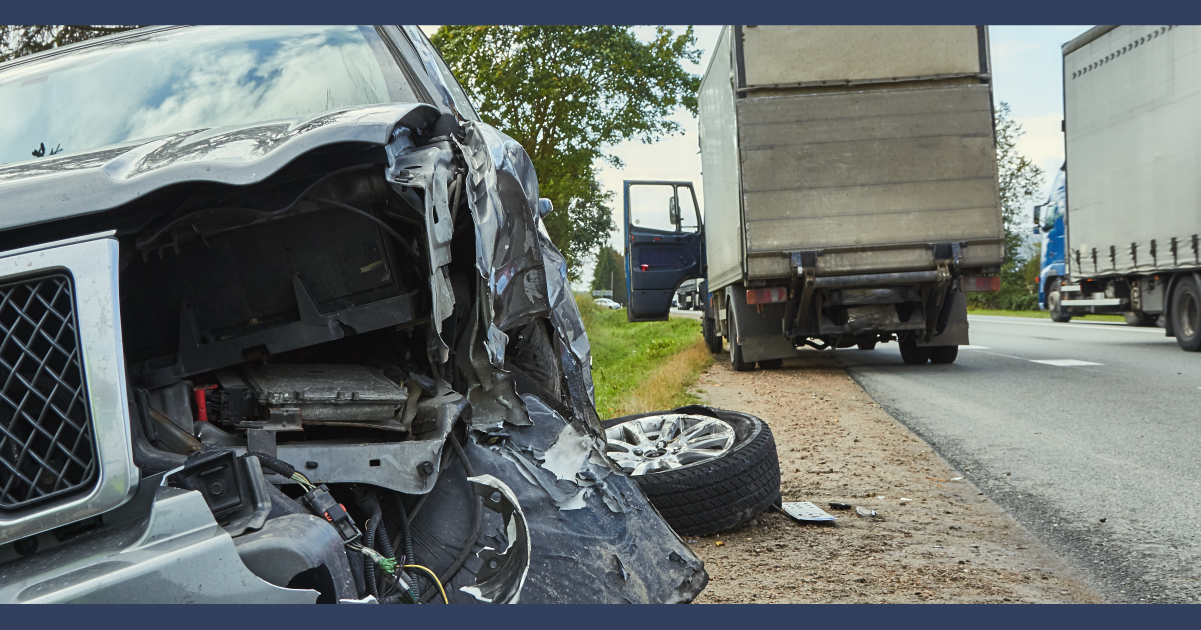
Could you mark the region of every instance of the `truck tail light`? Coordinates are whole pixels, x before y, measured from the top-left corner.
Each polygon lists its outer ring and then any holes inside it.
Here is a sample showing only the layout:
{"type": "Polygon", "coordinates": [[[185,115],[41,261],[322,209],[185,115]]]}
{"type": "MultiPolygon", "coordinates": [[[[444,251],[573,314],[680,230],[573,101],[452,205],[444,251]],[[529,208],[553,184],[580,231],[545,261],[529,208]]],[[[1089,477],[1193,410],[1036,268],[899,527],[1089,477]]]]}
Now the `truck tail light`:
{"type": "Polygon", "coordinates": [[[982,276],[970,277],[966,276],[961,278],[961,290],[965,292],[988,292],[999,291],[1001,280],[999,276],[982,276]]]}
{"type": "Polygon", "coordinates": [[[786,301],[787,297],[787,290],[784,288],[769,288],[765,289],[748,289],[746,295],[748,304],[758,305],[782,302],[786,301]]]}

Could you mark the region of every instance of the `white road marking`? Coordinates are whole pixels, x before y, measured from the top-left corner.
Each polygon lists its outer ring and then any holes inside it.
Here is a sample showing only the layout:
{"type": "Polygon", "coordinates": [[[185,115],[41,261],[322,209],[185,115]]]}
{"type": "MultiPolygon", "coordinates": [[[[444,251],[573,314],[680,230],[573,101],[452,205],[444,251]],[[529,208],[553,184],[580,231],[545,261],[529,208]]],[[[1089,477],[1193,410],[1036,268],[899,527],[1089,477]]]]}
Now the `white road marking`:
{"type": "Polygon", "coordinates": [[[1164,332],[1162,328],[1136,327],[1128,326],[1088,326],[1085,322],[1069,323],[1061,323],[1030,321],[1014,321],[1022,318],[1011,318],[1000,316],[987,316],[969,315],[969,321],[975,321],[983,323],[997,323],[1021,325],[1048,326],[1071,330],[1082,330],[1086,328],[1094,328],[1108,330],[1151,333],[1163,336],[1164,332]]]}
{"type": "Polygon", "coordinates": [[[960,349],[977,350],[986,350],[990,349],[989,347],[974,345],[960,345],[959,347],[960,349]]]}
{"type": "Polygon", "coordinates": [[[1103,364],[1072,359],[1055,359],[1051,360],[1030,360],[1031,362],[1061,367],[1082,366],[1098,366],[1103,364]]]}

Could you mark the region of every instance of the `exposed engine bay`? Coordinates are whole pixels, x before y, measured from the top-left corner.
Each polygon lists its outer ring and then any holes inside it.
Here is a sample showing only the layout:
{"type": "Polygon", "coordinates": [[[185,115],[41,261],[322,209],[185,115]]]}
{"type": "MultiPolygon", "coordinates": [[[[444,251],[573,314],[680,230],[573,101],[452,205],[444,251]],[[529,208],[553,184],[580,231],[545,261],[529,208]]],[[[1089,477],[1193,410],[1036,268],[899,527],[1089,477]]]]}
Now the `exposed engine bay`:
{"type": "MultiPolygon", "coordinates": [[[[415,106],[392,129],[385,144],[345,142],[307,151],[261,182],[245,185],[190,181],[151,191],[115,209],[61,222],[77,233],[113,228],[119,245],[120,332],[126,367],[133,458],[144,480],[130,506],[181,504],[198,493],[250,572],[282,591],[314,592],[318,602],[685,602],[696,596],[708,580],[701,563],[650,506],[636,484],[608,459],[594,406],[588,342],[566,276],[566,265],[539,222],[549,206],[540,199],[533,167],[519,144],[480,122],[461,122],[428,106],[415,106]]],[[[205,149],[183,135],[141,159],[176,159],[205,149]]],[[[122,519],[96,518],[98,537],[122,519]]],[[[15,233],[36,240],[47,228],[35,226],[15,233]]],[[[153,508],[149,528],[166,512],[153,508]]]]}

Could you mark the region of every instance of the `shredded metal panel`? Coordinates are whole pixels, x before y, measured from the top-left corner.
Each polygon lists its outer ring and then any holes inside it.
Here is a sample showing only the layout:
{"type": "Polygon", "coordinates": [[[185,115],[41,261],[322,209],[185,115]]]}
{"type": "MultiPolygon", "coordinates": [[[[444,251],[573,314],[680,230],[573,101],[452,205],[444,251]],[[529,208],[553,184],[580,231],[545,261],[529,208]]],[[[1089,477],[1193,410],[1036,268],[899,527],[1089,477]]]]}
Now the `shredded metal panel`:
{"type": "Polygon", "coordinates": [[[83,374],[71,278],[59,273],[0,286],[0,467],[0,511],[22,508],[48,499],[86,490],[97,477],[97,459],[83,374]]]}

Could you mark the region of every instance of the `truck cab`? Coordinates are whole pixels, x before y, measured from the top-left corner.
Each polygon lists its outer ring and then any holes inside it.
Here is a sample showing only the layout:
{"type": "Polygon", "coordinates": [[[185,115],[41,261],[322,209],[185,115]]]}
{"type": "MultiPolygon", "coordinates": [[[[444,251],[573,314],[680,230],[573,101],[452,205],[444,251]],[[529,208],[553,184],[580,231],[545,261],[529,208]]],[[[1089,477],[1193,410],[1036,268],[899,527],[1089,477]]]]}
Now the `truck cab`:
{"type": "MultiPolygon", "coordinates": [[[[678,287],[687,281],[705,277],[705,241],[699,205],[692,183],[679,181],[624,181],[623,186],[623,205],[626,234],[625,259],[628,297],[627,320],[632,322],[667,320],[678,287]]],[[[678,307],[686,308],[682,300],[678,307]]]]}
{"type": "Polygon", "coordinates": [[[1065,243],[1066,229],[1066,204],[1065,165],[1059,169],[1047,200],[1044,204],[1034,207],[1034,233],[1041,235],[1040,262],[1040,272],[1037,280],[1040,309],[1053,311],[1053,315],[1067,321],[1071,316],[1060,311],[1060,287],[1066,276],[1065,243]]]}

